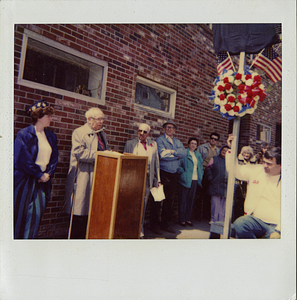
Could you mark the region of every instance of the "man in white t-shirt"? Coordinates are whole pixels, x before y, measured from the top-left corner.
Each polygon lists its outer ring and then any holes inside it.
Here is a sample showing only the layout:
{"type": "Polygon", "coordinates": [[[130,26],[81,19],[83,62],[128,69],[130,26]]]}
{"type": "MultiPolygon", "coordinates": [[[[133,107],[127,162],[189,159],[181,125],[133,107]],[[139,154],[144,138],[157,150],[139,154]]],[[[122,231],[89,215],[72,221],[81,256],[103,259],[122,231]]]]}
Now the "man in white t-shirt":
{"type": "MultiPolygon", "coordinates": [[[[244,205],[244,216],[239,217],[234,223],[234,227],[237,238],[258,238],[262,237],[271,238],[280,238],[281,224],[280,225],[281,207],[281,150],[278,146],[265,152],[262,165],[239,165],[236,163],[234,170],[234,174],[237,179],[247,181],[248,185],[247,193],[244,205]]],[[[228,172],[230,173],[230,156],[231,152],[230,149],[226,155],[226,167],[228,172]]],[[[228,140],[229,145],[233,137],[231,136],[228,140]]]]}

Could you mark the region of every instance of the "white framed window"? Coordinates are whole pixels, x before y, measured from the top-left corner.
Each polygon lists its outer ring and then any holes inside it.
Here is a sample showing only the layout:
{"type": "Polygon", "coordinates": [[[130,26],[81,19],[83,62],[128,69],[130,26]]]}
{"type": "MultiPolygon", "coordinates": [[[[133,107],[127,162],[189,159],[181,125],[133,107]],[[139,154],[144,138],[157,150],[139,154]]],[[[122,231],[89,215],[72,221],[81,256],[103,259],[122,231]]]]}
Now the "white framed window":
{"type": "Polygon", "coordinates": [[[19,74],[17,83],[26,86],[87,101],[99,104],[105,104],[105,100],[107,73],[108,66],[107,62],[97,59],[35,33],[25,29],[23,36],[21,57],[19,74]]]}
{"type": "Polygon", "coordinates": [[[263,124],[257,124],[257,136],[256,138],[258,143],[265,142],[270,143],[271,139],[271,127],[263,124]]]}
{"type": "Polygon", "coordinates": [[[176,97],[176,91],[163,85],[154,82],[143,77],[137,76],[136,88],[135,95],[135,99],[134,103],[137,108],[144,110],[169,118],[174,118],[175,113],[176,97]]]}

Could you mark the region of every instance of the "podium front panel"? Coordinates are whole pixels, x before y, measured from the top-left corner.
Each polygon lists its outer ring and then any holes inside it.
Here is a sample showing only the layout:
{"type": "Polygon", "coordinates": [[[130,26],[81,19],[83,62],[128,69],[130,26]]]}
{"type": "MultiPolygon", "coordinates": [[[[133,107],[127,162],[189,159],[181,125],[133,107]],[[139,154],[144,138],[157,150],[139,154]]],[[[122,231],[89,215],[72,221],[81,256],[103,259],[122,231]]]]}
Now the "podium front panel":
{"type": "Polygon", "coordinates": [[[144,183],[146,178],[147,160],[143,159],[124,159],[123,157],[121,164],[120,178],[115,222],[114,229],[114,238],[139,238],[141,228],[144,193],[144,183]]]}
{"type": "Polygon", "coordinates": [[[112,215],[113,201],[114,194],[115,190],[115,185],[117,169],[117,165],[118,159],[104,156],[98,155],[96,161],[96,165],[94,171],[94,180],[91,205],[89,216],[87,238],[92,239],[106,239],[110,238],[110,227],[112,215]]]}

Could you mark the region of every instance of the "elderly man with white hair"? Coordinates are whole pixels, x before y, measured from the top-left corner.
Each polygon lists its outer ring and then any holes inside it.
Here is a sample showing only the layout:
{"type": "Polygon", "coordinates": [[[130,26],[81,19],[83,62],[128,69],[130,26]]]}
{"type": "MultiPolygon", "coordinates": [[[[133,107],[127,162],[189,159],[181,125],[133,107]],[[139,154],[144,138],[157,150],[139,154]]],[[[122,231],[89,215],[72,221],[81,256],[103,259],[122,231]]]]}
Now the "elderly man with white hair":
{"type": "Polygon", "coordinates": [[[138,132],[138,137],[132,140],[128,140],[125,145],[124,152],[144,156],[148,156],[147,178],[146,183],[144,202],[143,211],[141,231],[140,237],[143,238],[144,236],[144,227],[145,213],[150,193],[150,189],[153,187],[157,187],[161,184],[160,181],[159,162],[159,158],[157,146],[157,143],[149,138],[148,137],[150,134],[150,126],[144,123],[139,125],[138,132]]]}
{"type": "Polygon", "coordinates": [[[66,185],[65,200],[65,211],[70,214],[73,212],[73,216],[71,232],[71,238],[78,239],[84,239],[86,234],[86,230],[88,218],[90,196],[91,194],[92,182],[96,152],[101,151],[110,150],[106,137],[106,135],[103,131],[104,115],[100,109],[95,107],[88,110],[85,114],[87,120],[86,124],[74,130],[72,137],[72,145],[69,170],[68,173],[66,185]]]}

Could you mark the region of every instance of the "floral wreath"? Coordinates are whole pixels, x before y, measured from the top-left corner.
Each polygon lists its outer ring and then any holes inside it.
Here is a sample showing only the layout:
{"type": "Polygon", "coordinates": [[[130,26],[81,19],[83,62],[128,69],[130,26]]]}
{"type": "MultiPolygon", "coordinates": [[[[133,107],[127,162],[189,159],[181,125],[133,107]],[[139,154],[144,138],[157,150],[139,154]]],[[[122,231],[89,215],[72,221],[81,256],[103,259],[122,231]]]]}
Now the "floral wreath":
{"type": "Polygon", "coordinates": [[[214,111],[220,111],[221,115],[229,120],[235,118],[236,116],[241,117],[248,113],[251,114],[256,110],[258,101],[262,102],[267,95],[264,86],[261,82],[261,78],[259,74],[255,72],[251,72],[248,66],[244,72],[235,72],[231,70],[225,70],[218,76],[214,82],[215,86],[212,91],[209,99],[214,101],[214,111]]]}

